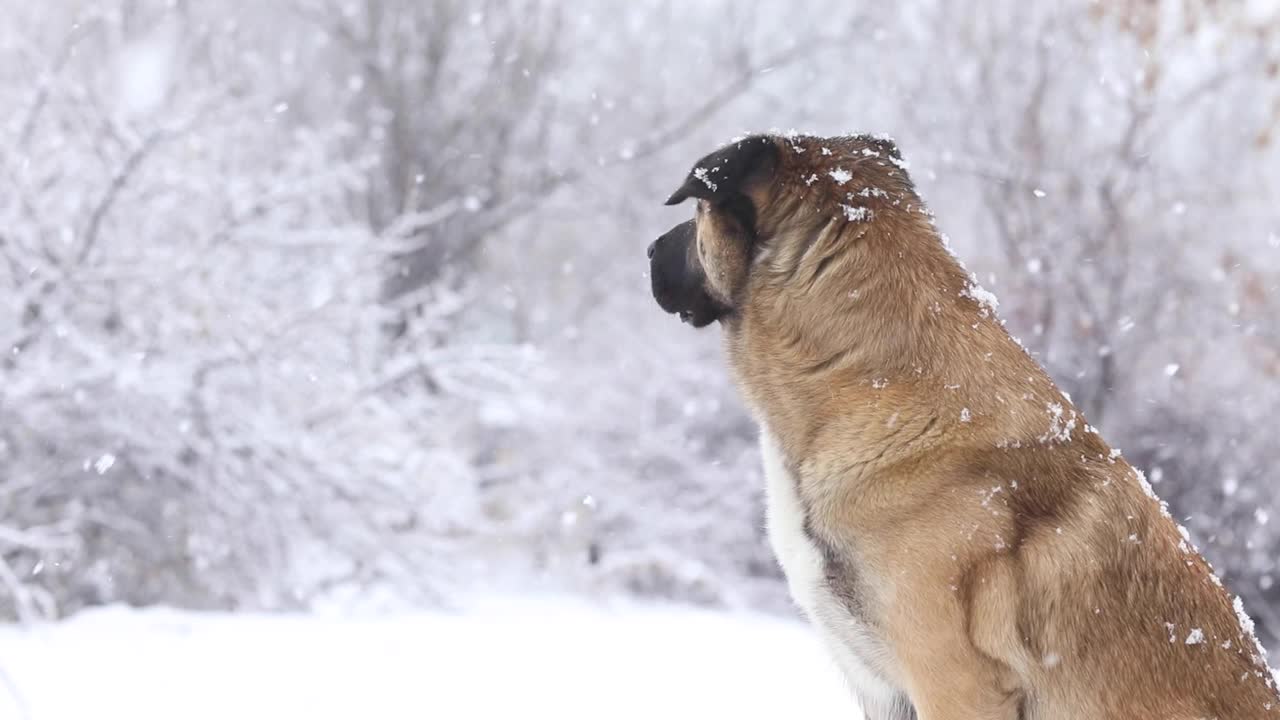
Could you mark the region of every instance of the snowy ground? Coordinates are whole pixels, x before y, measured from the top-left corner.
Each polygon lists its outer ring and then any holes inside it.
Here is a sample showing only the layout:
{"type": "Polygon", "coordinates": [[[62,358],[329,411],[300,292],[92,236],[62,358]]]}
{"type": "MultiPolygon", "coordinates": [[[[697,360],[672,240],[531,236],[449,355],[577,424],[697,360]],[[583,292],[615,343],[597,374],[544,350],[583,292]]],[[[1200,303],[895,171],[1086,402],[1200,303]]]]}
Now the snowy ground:
{"type": "Polygon", "coordinates": [[[359,619],[317,616],[213,615],[164,610],[101,609],[59,623],[28,628],[0,627],[0,720],[227,720],[427,719],[516,718],[595,719],[861,717],[839,678],[808,631],[798,623],[767,617],[657,608],[604,609],[559,601],[480,609],[460,615],[422,614],[359,619]]]}
{"type": "Polygon", "coordinates": [[[655,608],[599,609],[559,601],[517,607],[489,607],[458,615],[428,614],[359,619],[313,616],[205,615],[165,610],[99,609],[56,624],[23,629],[0,627],[0,720],[162,720],[329,718],[499,718],[532,717],[578,718],[817,717],[860,717],[834,670],[802,624],[765,617],[655,608]]]}

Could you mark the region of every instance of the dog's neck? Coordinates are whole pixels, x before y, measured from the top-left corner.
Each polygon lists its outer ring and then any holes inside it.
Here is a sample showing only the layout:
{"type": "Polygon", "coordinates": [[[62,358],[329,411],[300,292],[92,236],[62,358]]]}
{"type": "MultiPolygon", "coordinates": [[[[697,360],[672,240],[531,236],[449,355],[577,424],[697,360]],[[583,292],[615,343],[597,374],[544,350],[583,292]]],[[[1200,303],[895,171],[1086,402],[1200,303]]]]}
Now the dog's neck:
{"type": "Polygon", "coordinates": [[[789,231],[809,234],[808,242],[790,236],[765,245],[756,261],[745,311],[727,332],[730,360],[748,398],[786,447],[799,453],[834,419],[855,436],[849,440],[880,444],[901,423],[959,426],[992,443],[1029,441],[1056,432],[1077,415],[1034,360],[1021,351],[1009,352],[1014,343],[997,317],[989,295],[973,283],[918,204],[911,207],[884,208],[862,223],[841,218],[789,231]],[[865,416],[848,418],[849,408],[863,408],[865,416]]]}

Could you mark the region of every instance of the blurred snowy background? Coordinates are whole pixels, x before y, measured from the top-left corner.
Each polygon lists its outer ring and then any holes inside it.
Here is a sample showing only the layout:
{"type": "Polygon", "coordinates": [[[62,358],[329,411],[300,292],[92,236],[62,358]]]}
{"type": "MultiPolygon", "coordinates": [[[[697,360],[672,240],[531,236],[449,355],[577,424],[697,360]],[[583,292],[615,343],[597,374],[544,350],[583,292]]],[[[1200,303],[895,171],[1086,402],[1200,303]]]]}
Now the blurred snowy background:
{"type": "Polygon", "coordinates": [[[104,603],[222,611],[459,610],[472,598],[537,594],[683,603],[725,610],[789,614],[785,591],[763,537],[755,433],[727,381],[715,332],[695,333],[659,311],[649,297],[644,247],[689,211],[660,204],[695,159],[740,132],[776,128],[818,132],[887,131],[900,141],[916,181],[969,266],[1001,297],[1003,316],[1101,429],[1152,480],[1276,647],[1280,606],[1280,2],[1195,0],[1041,3],[870,2],[447,0],[280,0],[262,3],[174,0],[0,0],[0,579],[0,618],[55,620],[104,603]]]}

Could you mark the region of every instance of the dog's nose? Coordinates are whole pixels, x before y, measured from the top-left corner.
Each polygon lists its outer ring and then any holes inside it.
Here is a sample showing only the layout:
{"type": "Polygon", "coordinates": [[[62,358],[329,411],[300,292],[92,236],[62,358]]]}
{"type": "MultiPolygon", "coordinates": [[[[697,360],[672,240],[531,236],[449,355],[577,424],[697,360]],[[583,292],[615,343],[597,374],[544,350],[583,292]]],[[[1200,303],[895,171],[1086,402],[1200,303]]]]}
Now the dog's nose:
{"type": "Polygon", "coordinates": [[[648,259],[652,259],[655,252],[658,240],[656,240],[648,246],[647,255],[648,259]]]}

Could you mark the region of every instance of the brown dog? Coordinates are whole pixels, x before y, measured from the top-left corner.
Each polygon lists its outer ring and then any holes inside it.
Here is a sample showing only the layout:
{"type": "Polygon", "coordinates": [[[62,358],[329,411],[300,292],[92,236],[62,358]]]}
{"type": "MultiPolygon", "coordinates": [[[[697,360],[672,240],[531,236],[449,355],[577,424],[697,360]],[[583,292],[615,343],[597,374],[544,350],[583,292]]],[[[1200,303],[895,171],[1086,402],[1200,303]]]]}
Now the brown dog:
{"type": "Polygon", "coordinates": [[[1280,718],[1280,694],[1238,599],[1233,601],[1137,472],[1109,447],[997,320],[994,297],[971,281],[936,230],[892,141],[873,137],[756,136],[736,142],[700,160],[669,203],[697,198],[696,218],[673,229],[650,247],[653,291],[660,306],[699,327],[720,321],[732,370],[761,427],[769,506],[769,534],[795,599],[831,649],[872,719],[1021,718],[1028,720],[1114,719],[1280,718]]]}

